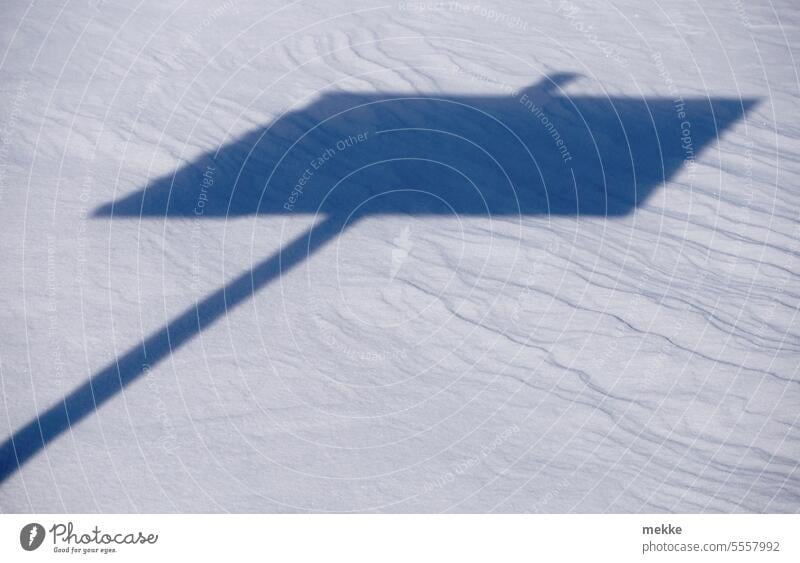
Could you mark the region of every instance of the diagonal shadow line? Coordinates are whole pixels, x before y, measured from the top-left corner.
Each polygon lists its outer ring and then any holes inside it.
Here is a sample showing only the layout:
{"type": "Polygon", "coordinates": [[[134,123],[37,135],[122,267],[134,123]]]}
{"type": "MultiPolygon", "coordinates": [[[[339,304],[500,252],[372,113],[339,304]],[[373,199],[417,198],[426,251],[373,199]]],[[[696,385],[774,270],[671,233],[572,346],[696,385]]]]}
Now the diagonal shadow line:
{"type": "Polygon", "coordinates": [[[249,299],[258,291],[307,258],[335,237],[346,226],[352,226],[354,220],[346,221],[334,215],[329,215],[317,225],[311,227],[288,244],[227,284],[195,304],[112,362],[70,393],[60,402],[52,406],[12,434],[0,447],[0,484],[66,430],[91,414],[122,390],[145,374],[149,368],[159,363],[236,307],[249,299]]]}

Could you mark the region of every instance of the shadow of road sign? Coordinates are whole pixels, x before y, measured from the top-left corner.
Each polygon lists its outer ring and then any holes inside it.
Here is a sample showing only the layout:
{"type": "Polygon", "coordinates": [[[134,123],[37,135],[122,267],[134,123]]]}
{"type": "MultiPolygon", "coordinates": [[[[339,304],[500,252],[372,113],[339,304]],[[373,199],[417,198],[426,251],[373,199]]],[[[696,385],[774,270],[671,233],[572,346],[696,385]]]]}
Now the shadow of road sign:
{"type": "Polygon", "coordinates": [[[141,189],[96,209],[95,217],[165,218],[198,217],[209,220],[246,215],[312,215],[318,218],[314,226],[281,249],[192,306],[118,358],[0,444],[0,482],[72,425],[78,422],[232,309],[364,217],[394,214],[451,217],[599,216],[612,218],[630,213],[682,167],[693,166],[699,152],[744,115],[755,99],[685,98],[566,97],[560,87],[573,77],[562,73],[518,92],[492,96],[330,93],[206,154],[141,189]]]}

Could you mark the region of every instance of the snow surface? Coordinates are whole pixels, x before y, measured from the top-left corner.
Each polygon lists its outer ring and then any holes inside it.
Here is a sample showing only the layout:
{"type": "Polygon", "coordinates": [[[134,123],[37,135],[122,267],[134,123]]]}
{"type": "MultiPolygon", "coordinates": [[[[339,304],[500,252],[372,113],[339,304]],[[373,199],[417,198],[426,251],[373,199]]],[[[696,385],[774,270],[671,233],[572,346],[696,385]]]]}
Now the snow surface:
{"type": "Polygon", "coordinates": [[[797,47],[800,10],[794,2],[580,2],[576,0],[480,2],[125,2],[117,1],[9,2],[3,6],[0,70],[0,246],[3,258],[0,304],[0,512],[331,511],[454,512],[796,512],[800,507],[800,357],[799,290],[800,182],[797,47]]]}

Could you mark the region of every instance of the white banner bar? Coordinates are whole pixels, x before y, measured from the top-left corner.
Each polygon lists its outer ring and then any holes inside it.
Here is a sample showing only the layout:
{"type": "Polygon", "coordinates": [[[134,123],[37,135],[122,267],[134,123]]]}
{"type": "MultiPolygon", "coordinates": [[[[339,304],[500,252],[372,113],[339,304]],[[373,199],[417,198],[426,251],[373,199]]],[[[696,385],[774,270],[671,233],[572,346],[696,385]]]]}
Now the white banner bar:
{"type": "Polygon", "coordinates": [[[0,515],[0,562],[83,561],[134,562],[183,561],[258,561],[390,562],[407,563],[455,561],[462,562],[605,561],[800,562],[800,515],[0,515]]]}

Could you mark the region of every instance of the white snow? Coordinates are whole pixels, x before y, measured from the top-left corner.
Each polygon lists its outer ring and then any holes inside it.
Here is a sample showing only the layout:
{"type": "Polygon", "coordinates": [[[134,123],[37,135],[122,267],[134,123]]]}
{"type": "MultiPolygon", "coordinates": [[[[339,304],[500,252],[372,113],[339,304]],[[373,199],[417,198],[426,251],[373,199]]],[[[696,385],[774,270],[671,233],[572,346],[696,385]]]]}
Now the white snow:
{"type": "MultiPolygon", "coordinates": [[[[0,430],[0,512],[293,512],[297,511],[480,512],[796,512],[800,507],[800,301],[800,173],[796,50],[800,12],[795,2],[484,1],[434,2],[120,2],[32,3],[5,1],[0,32],[0,253],[0,430]],[[339,149],[329,130],[295,150],[266,213],[252,198],[226,216],[227,197],[196,212],[203,167],[209,153],[222,148],[208,193],[234,179],[256,131],[279,123],[265,142],[283,150],[329,106],[398,97],[474,100],[483,109],[499,100],[539,144],[530,146],[553,185],[570,187],[552,130],[513,96],[534,85],[533,96],[573,152],[580,194],[605,181],[586,161],[593,141],[602,145],[606,190],[620,189],[630,151],[687,157],[680,136],[649,137],[646,108],[666,127],[681,131],[673,100],[693,100],[714,107],[690,122],[695,135],[713,133],[659,183],[659,158],[634,164],[650,194],[618,213],[601,214],[590,198],[582,214],[544,213],[533,202],[510,214],[507,199],[489,195],[486,212],[456,197],[449,212],[421,196],[379,206],[274,277],[249,296],[249,270],[325,219],[313,215],[321,196],[307,189],[290,212],[278,212],[310,161],[332,145],[335,154],[313,174],[312,185],[331,187],[343,170],[378,159],[376,130],[436,124],[458,132],[509,161],[512,180],[533,179],[501,132],[435,102],[418,111],[407,100],[358,111],[337,125],[370,138],[339,149]],[[178,170],[171,215],[156,204],[141,215],[109,204],[133,201],[146,186],[161,186],[178,170]],[[236,303],[217,298],[203,314],[216,320],[198,331],[169,323],[243,274],[236,303]],[[85,386],[95,376],[113,374],[116,361],[130,384],[107,392],[85,386]],[[165,353],[146,367],[137,351],[147,338],[165,353]],[[37,414],[50,413],[47,445],[35,444],[37,414]],[[630,111],[622,129],[602,101],[611,99],[630,111]],[[62,401],[72,393],[74,421],[64,426],[62,401]],[[10,438],[28,456],[17,471],[10,438]],[[548,90],[549,79],[574,75],[548,90]]],[[[453,194],[422,165],[412,171],[381,169],[347,193],[343,205],[358,205],[382,190],[426,186],[435,194],[453,194]]],[[[488,193],[501,189],[485,163],[442,149],[488,193]]],[[[427,155],[450,141],[419,136],[387,146],[427,155]]],[[[275,154],[273,147],[253,155],[258,170],[270,170],[275,154]]]]}

